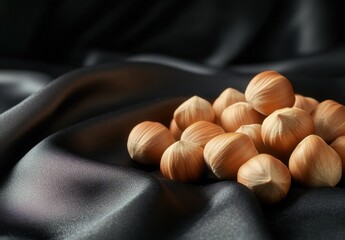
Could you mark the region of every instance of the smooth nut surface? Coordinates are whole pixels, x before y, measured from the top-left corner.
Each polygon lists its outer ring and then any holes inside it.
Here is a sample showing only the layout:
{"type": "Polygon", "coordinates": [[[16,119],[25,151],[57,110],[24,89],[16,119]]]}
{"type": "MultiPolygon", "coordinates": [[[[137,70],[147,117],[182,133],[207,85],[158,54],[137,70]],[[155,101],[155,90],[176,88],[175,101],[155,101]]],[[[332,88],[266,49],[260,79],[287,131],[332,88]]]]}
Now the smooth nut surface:
{"type": "Polygon", "coordinates": [[[336,151],[341,159],[342,163],[342,172],[345,173],[345,135],[337,138],[330,144],[330,147],[332,147],[332,149],[336,151]]]}
{"type": "Polygon", "coordinates": [[[181,131],[183,131],[189,126],[194,123],[198,121],[204,120],[205,121],[214,122],[215,118],[215,114],[212,107],[211,103],[210,103],[206,100],[202,98],[197,96],[193,96],[184,102],[175,110],[174,114],[174,118],[178,127],[181,131]]]}
{"type": "Polygon", "coordinates": [[[308,113],[311,114],[311,113],[316,107],[319,103],[316,99],[309,97],[303,96],[299,94],[296,94],[295,97],[295,102],[293,107],[299,108],[302,109],[308,113]]]}
{"type": "Polygon", "coordinates": [[[342,163],[340,158],[338,154],[320,137],[316,135],[310,135],[301,141],[296,148],[292,153],[289,160],[289,169],[293,178],[298,182],[305,186],[314,187],[334,186],[340,181],[342,174],[342,163]]]}
{"type": "Polygon", "coordinates": [[[267,153],[269,152],[262,139],[261,128],[262,128],[261,124],[250,124],[246,125],[243,125],[239,128],[236,131],[236,132],[245,134],[249,136],[252,140],[255,146],[259,153],[267,153]]]}
{"type": "Polygon", "coordinates": [[[204,157],[207,165],[211,169],[215,176],[221,179],[227,179],[232,180],[236,179],[237,172],[241,165],[252,157],[258,154],[254,144],[250,137],[245,134],[239,133],[225,133],[215,137],[206,144],[204,150],[204,157]]]}
{"type": "Polygon", "coordinates": [[[260,154],[250,159],[242,165],[238,171],[237,181],[243,184],[253,191],[260,201],[266,203],[275,203],[280,201],[285,198],[290,188],[291,182],[291,176],[289,170],[286,165],[282,163],[279,159],[267,154],[260,154]]]}
{"type": "Polygon", "coordinates": [[[301,141],[310,134],[314,134],[315,130],[314,123],[310,115],[303,110],[298,108],[284,108],[275,111],[271,114],[263,121],[262,126],[262,138],[265,145],[277,152],[283,155],[290,155],[293,150],[297,145],[301,141]]]}
{"type": "Polygon", "coordinates": [[[206,168],[206,165],[203,156],[203,148],[197,144],[190,142],[180,140],[171,145],[163,154],[161,159],[160,168],[161,171],[164,176],[172,180],[176,180],[182,182],[194,182],[200,179],[206,168]]]}
{"type": "Polygon", "coordinates": [[[316,130],[316,134],[323,138],[327,143],[330,143],[340,136],[345,135],[345,106],[335,101],[331,100],[325,100],[316,107],[312,113],[312,118],[315,124],[316,130]]]}
{"type": "Polygon", "coordinates": [[[161,157],[163,153],[169,146],[175,142],[175,141],[169,129],[160,123],[156,122],[146,121],[136,125],[131,131],[129,135],[127,143],[127,147],[130,157],[134,160],[138,162],[143,164],[154,165],[159,165],[161,157]]]}
{"type": "Polygon", "coordinates": [[[172,119],[170,123],[170,124],[169,128],[173,136],[176,141],[179,140],[180,140],[182,133],[182,132],[178,127],[176,123],[175,119],[172,119]]]}
{"type": "Polygon", "coordinates": [[[195,123],[194,123],[184,130],[181,136],[181,140],[185,141],[189,141],[197,144],[203,147],[205,146],[207,142],[216,136],[225,133],[224,129],[220,126],[216,124],[206,121],[199,121],[195,123]]]}
{"type": "Polygon", "coordinates": [[[248,103],[250,103],[254,109],[263,114],[267,116],[276,110],[287,107],[293,107],[295,100],[295,95],[292,86],[290,82],[287,78],[280,74],[274,71],[265,71],[256,75],[249,83],[245,91],[245,97],[248,103]]]}
{"type": "Polygon", "coordinates": [[[229,132],[233,132],[243,125],[259,123],[260,124],[262,123],[265,117],[265,116],[258,112],[253,108],[251,106],[249,103],[242,102],[238,102],[230,106],[225,109],[224,110],[221,116],[221,124],[226,131],[229,132]]]}
{"type": "Polygon", "coordinates": [[[213,103],[213,105],[212,105],[217,118],[220,119],[222,113],[224,109],[233,104],[237,102],[246,102],[245,97],[243,93],[233,88],[228,88],[224,90],[213,103]]]}

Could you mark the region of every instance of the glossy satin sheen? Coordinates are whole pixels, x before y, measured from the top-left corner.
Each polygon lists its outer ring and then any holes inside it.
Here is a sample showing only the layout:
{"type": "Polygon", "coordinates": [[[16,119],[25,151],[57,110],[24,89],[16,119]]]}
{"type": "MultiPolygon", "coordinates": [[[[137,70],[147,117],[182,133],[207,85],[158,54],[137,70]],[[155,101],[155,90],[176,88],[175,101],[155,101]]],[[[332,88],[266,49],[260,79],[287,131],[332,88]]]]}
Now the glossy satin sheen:
{"type": "MultiPolygon", "coordinates": [[[[192,95],[197,95],[212,99],[228,86],[243,90],[253,75],[222,72],[210,75],[202,75],[151,63],[124,63],[120,64],[94,67],[75,71],[62,76],[14,107],[0,115],[0,120],[2,127],[0,148],[2,179],[0,201],[0,228],[1,234],[33,238],[122,239],[146,239],[152,237],[192,239],[231,239],[241,237],[248,239],[266,239],[273,236],[291,239],[310,237],[316,238],[328,235],[340,237],[345,235],[342,200],[345,196],[342,184],[333,189],[303,189],[297,185],[293,186],[286,200],[275,206],[261,206],[250,192],[241,185],[230,181],[216,182],[207,175],[200,184],[183,184],[164,179],[160,174],[158,168],[139,165],[130,159],[126,147],[127,136],[134,125],[145,120],[159,121],[168,124],[174,110],[183,100],[192,95]],[[302,227],[305,222],[309,223],[308,228],[302,227]]],[[[292,75],[291,80],[295,88],[304,93],[303,89],[313,89],[316,93],[327,88],[341,101],[342,86],[336,78],[321,79],[317,82],[292,75]]]]}

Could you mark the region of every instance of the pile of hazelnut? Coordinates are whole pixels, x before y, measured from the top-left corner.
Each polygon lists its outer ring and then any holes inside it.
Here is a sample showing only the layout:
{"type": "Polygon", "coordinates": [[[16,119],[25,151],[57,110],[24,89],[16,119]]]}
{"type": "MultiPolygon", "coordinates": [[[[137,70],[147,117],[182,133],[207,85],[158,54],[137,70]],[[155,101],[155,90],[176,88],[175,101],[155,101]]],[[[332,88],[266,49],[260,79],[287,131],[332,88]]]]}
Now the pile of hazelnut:
{"type": "Polygon", "coordinates": [[[208,101],[198,96],[194,96],[182,103],[175,111],[169,128],[160,123],[148,121],[140,123],[133,128],[129,135],[127,146],[130,157],[135,161],[145,164],[159,165],[161,172],[165,177],[182,182],[197,182],[207,170],[212,172],[219,180],[236,180],[251,189],[260,201],[267,203],[274,203],[283,199],[288,193],[291,183],[291,177],[300,184],[309,187],[334,186],[341,180],[342,170],[345,166],[345,106],[333,100],[325,100],[320,103],[313,98],[295,94],[289,79],[274,71],[265,71],[256,75],[248,84],[244,94],[234,88],[225,89],[212,104],[208,101]]]}

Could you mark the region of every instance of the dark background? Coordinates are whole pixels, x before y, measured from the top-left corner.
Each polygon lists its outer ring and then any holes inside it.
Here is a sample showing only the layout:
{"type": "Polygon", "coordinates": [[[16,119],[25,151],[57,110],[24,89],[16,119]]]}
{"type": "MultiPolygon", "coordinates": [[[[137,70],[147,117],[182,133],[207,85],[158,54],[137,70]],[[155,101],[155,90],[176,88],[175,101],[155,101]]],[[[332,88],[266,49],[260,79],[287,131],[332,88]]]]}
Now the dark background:
{"type": "Polygon", "coordinates": [[[37,0],[33,1],[9,0],[2,0],[0,7],[0,57],[5,58],[63,65],[81,66],[92,51],[100,51],[122,58],[139,54],[156,54],[165,55],[216,67],[224,67],[235,64],[243,64],[273,61],[312,56],[334,50],[344,46],[345,34],[344,25],[345,21],[343,1],[302,0],[264,1],[237,0],[229,1],[209,1],[205,0],[177,1],[144,1],[134,0],[106,1],[91,0],[87,1],[77,0],[69,1],[37,0]]]}

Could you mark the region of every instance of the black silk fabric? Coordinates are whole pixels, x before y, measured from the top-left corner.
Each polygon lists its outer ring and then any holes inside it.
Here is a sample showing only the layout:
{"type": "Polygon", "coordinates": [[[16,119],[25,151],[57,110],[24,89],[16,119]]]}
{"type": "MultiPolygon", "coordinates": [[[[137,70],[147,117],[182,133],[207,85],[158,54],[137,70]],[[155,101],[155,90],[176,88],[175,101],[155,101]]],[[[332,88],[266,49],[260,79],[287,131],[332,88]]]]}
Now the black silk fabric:
{"type": "Polygon", "coordinates": [[[345,239],[345,185],[343,179],[335,188],[305,188],[293,182],[288,195],[281,203],[265,206],[244,186],[234,181],[217,181],[207,173],[199,183],[185,184],[166,179],[161,175],[158,167],[141,165],[131,160],[126,147],[128,133],[138,123],[145,120],[158,121],[168,126],[176,107],[189,97],[196,95],[212,101],[228,86],[243,91],[254,75],[264,70],[275,70],[285,75],[291,82],[296,92],[319,100],[332,99],[345,104],[345,39],[343,5],[341,1],[188,1],[38,1],[31,2],[12,0],[3,2],[1,7],[0,78],[0,239],[345,239]]]}

